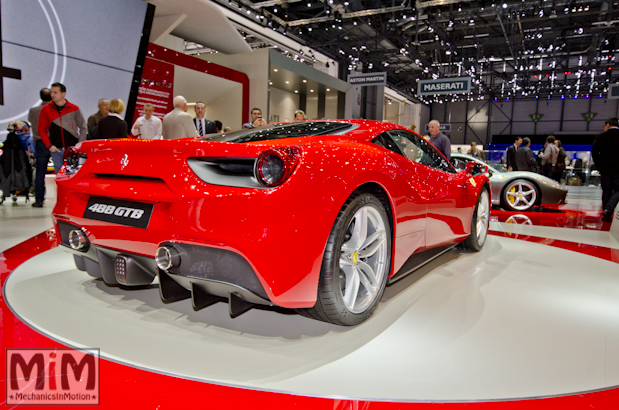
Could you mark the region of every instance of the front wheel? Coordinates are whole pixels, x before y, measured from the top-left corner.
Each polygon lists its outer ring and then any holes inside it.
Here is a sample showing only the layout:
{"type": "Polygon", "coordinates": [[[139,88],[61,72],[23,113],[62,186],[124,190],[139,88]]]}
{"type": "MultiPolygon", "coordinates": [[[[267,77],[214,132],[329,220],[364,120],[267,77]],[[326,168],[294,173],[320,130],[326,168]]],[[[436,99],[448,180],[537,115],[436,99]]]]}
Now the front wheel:
{"type": "Polygon", "coordinates": [[[362,193],[349,198],[339,213],[329,237],[323,258],[316,305],[312,308],[299,310],[302,315],[340,325],[353,326],[365,321],[374,311],[383,294],[391,265],[391,230],[387,214],[380,201],[374,195],[362,193]]]}
{"type": "Polygon", "coordinates": [[[465,249],[477,252],[482,248],[485,242],[489,228],[490,206],[490,197],[487,188],[483,188],[479,196],[471,221],[471,232],[465,241],[461,243],[462,247],[465,249]]]}
{"type": "Polygon", "coordinates": [[[536,188],[533,183],[528,180],[522,179],[516,179],[516,180],[509,182],[503,191],[502,196],[502,203],[505,208],[511,211],[519,211],[521,212],[530,210],[536,203],[538,199],[538,193],[536,188]]]}

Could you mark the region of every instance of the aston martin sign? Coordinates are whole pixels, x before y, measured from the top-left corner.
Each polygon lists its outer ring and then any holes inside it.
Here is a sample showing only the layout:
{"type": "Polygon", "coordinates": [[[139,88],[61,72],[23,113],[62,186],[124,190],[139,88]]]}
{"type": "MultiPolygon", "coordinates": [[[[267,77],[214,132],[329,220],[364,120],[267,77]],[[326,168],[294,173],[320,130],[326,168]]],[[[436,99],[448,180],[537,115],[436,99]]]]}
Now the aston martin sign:
{"type": "Polygon", "coordinates": [[[423,80],[419,81],[419,86],[418,95],[423,96],[428,96],[442,94],[462,94],[471,92],[471,77],[459,77],[459,78],[427,80],[423,80]]]}
{"type": "Polygon", "coordinates": [[[354,74],[348,75],[348,83],[354,85],[368,86],[369,85],[382,85],[386,84],[387,72],[380,72],[376,73],[354,74]]]}

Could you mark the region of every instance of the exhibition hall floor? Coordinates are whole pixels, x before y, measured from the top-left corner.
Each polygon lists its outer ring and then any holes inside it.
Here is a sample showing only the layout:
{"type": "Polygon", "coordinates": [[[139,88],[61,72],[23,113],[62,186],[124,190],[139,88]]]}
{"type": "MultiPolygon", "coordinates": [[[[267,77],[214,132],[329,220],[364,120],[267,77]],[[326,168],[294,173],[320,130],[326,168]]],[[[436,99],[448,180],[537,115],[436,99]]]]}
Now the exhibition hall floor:
{"type": "Polygon", "coordinates": [[[54,200],[53,178],[48,178],[48,196],[44,208],[36,209],[20,200],[16,206],[6,203],[0,207],[0,279],[2,290],[0,331],[3,348],[100,348],[100,405],[107,408],[177,408],[199,404],[232,408],[366,409],[426,408],[441,403],[444,408],[613,408],[619,400],[619,242],[609,231],[611,224],[601,222],[599,189],[571,187],[567,204],[535,212],[519,213],[492,211],[491,233],[481,253],[450,251],[388,288],[375,314],[360,326],[348,328],[326,324],[281,309],[254,309],[232,320],[224,302],[196,312],[187,300],[169,304],[162,303],[156,286],[130,291],[108,286],[75,269],[72,257],[58,248],[49,216],[54,200]]]}

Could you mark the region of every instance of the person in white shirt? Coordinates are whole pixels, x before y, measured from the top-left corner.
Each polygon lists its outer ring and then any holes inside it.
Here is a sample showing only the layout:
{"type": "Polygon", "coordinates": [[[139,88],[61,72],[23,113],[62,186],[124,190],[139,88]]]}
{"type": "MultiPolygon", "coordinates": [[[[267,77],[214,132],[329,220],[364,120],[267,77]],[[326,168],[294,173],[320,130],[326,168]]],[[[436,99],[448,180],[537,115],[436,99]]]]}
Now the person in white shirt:
{"type": "Polygon", "coordinates": [[[150,103],[146,103],[144,106],[144,115],[138,118],[135,122],[131,130],[132,135],[142,139],[162,139],[162,121],[157,117],[153,115],[154,111],[154,106],[150,103]]]}

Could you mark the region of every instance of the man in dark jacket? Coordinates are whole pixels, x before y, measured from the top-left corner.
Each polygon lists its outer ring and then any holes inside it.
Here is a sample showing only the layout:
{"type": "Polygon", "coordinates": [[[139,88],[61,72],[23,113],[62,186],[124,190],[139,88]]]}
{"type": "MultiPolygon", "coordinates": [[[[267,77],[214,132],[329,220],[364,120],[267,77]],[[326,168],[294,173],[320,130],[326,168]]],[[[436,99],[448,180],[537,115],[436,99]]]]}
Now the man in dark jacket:
{"type": "Polygon", "coordinates": [[[531,171],[535,167],[536,163],[533,152],[530,148],[531,140],[526,136],[522,141],[522,145],[516,152],[516,159],[517,169],[520,171],[531,171]]]}
{"type": "Polygon", "coordinates": [[[204,136],[204,135],[217,133],[217,130],[215,122],[205,117],[206,110],[205,105],[201,100],[195,103],[194,109],[197,116],[193,120],[197,131],[199,136],[204,136]]]}
{"type": "Polygon", "coordinates": [[[507,163],[508,171],[517,171],[519,170],[517,165],[516,158],[516,154],[519,148],[519,147],[522,143],[522,138],[518,136],[515,140],[514,144],[508,148],[507,153],[507,163]]]}
{"type": "Polygon", "coordinates": [[[42,107],[39,119],[38,130],[42,141],[47,149],[49,149],[54,165],[55,172],[58,173],[63,163],[63,158],[64,150],[77,144],[77,142],[85,140],[87,135],[86,121],[79,107],[71,103],[65,99],[66,91],[66,87],[60,83],[55,83],[50,87],[51,93],[51,102],[42,107]]]}
{"type": "Polygon", "coordinates": [[[451,158],[451,144],[449,139],[447,136],[440,132],[440,124],[438,120],[431,120],[428,124],[428,131],[430,135],[430,141],[449,161],[451,158]]]}
{"type": "Polygon", "coordinates": [[[45,195],[45,175],[47,170],[47,166],[51,155],[49,150],[42,141],[38,131],[38,126],[40,114],[43,107],[51,101],[50,89],[46,88],[40,89],[41,104],[29,109],[28,121],[31,123],[31,131],[35,145],[36,170],[34,187],[35,201],[32,205],[34,207],[42,207],[45,195]]]}
{"type": "Polygon", "coordinates": [[[603,219],[608,222],[612,221],[613,212],[619,200],[619,120],[616,118],[611,118],[605,121],[604,130],[605,132],[597,136],[592,147],[592,156],[594,161],[601,176],[603,215],[603,219]]]}

